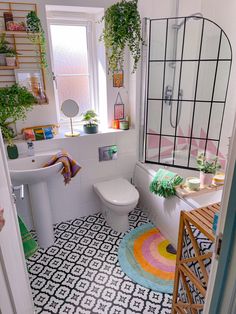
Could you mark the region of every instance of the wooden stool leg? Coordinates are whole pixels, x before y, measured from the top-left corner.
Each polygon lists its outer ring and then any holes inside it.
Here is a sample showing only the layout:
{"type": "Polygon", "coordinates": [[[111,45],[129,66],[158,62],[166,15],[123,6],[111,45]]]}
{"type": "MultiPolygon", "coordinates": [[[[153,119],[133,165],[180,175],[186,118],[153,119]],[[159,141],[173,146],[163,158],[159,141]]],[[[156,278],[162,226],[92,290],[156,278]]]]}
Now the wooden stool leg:
{"type": "Polygon", "coordinates": [[[179,283],[180,275],[179,267],[181,258],[182,256],[182,247],[184,231],[184,219],[183,214],[184,216],[184,211],[181,211],[180,218],[179,230],[178,239],[178,243],[176,259],[176,266],[175,273],[174,288],[173,297],[172,310],[172,314],[177,314],[176,308],[175,306],[177,302],[178,296],[179,283]]]}

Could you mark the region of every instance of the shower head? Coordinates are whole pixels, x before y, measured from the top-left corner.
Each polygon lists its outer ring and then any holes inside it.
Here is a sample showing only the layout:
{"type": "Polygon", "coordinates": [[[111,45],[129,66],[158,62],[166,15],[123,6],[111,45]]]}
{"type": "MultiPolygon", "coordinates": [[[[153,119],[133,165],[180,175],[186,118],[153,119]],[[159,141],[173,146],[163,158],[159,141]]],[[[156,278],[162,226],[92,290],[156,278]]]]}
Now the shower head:
{"type": "Polygon", "coordinates": [[[173,24],[172,27],[173,28],[179,30],[184,24],[186,19],[187,22],[190,19],[199,20],[197,19],[202,19],[203,17],[202,13],[198,12],[196,13],[195,13],[191,15],[186,17],[181,23],[177,24],[173,24]]]}

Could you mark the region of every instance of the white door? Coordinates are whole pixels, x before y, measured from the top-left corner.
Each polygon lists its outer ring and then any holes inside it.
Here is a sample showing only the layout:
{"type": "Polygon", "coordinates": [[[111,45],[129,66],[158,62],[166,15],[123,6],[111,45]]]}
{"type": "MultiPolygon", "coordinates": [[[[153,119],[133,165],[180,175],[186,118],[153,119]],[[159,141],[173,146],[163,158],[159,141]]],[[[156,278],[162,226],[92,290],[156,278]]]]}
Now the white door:
{"type": "Polygon", "coordinates": [[[4,210],[5,225],[0,233],[0,314],[34,314],[32,297],[28,277],[21,240],[16,211],[11,191],[11,185],[9,173],[1,133],[0,131],[0,209],[3,208],[4,210]]]}

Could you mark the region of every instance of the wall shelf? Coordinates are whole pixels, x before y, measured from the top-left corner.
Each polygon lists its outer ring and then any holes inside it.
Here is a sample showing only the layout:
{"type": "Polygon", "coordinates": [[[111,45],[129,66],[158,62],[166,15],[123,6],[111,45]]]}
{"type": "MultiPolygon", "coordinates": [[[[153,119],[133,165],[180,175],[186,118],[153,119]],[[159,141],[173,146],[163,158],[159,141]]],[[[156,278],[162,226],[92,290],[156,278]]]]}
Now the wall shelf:
{"type": "Polygon", "coordinates": [[[25,31],[14,31],[0,30],[0,34],[5,33],[7,35],[22,35],[26,36],[33,35],[39,35],[39,33],[32,33],[25,31]]]}
{"type": "MultiPolygon", "coordinates": [[[[19,55],[17,57],[17,62],[16,66],[9,66],[5,65],[0,67],[0,88],[10,84],[16,83],[15,74],[14,69],[25,70],[42,70],[42,88],[45,93],[46,88],[45,79],[45,72],[43,67],[42,69],[41,61],[42,53],[41,46],[37,41],[36,43],[30,38],[35,35],[39,35],[39,33],[31,33],[26,31],[11,31],[4,29],[0,29],[0,34],[6,34],[7,40],[9,42],[9,46],[17,51],[19,55]]],[[[4,12],[8,12],[12,13],[13,21],[21,22],[25,22],[27,14],[33,11],[37,13],[37,4],[33,3],[15,2],[4,2],[0,1],[0,22],[1,28],[5,28],[4,12]]]]}
{"type": "Polygon", "coordinates": [[[0,66],[0,70],[12,70],[17,69],[20,67],[16,65],[17,66],[9,66],[5,65],[7,66],[0,66]]]}

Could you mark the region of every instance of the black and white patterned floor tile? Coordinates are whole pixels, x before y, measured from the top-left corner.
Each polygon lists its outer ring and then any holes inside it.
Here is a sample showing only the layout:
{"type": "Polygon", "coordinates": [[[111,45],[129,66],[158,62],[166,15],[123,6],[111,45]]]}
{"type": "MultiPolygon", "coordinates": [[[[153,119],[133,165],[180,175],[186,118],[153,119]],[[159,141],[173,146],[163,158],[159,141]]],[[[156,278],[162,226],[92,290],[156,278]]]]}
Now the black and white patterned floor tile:
{"type": "MultiPolygon", "coordinates": [[[[106,223],[101,213],[66,222],[60,223],[55,226],[55,233],[56,239],[55,244],[46,250],[41,249],[32,257],[27,262],[30,281],[32,290],[36,313],[43,313],[88,314],[92,313],[105,314],[141,313],[148,314],[167,314],[171,312],[172,296],[168,294],[159,293],[143,287],[133,282],[124,274],[119,265],[117,253],[119,244],[124,234],[113,231],[106,223]]],[[[137,227],[149,221],[144,213],[138,209],[134,209],[129,216],[130,224],[130,229],[137,227]]]]}

